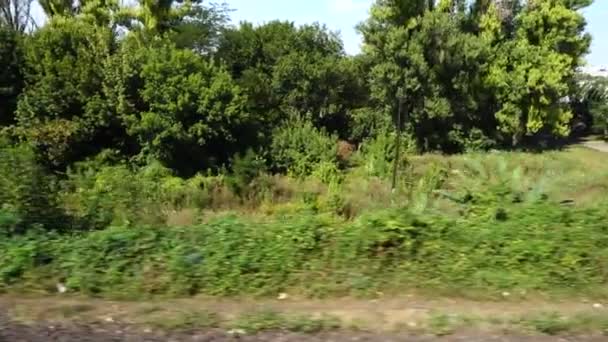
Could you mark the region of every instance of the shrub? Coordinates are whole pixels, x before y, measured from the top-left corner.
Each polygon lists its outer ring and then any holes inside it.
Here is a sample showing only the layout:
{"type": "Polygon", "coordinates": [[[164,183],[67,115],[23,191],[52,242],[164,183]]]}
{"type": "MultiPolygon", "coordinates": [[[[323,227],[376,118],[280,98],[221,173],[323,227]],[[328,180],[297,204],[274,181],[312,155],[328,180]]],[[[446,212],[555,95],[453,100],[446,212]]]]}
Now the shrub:
{"type": "Polygon", "coordinates": [[[391,121],[391,115],[385,111],[366,107],[367,108],[363,108],[352,110],[349,114],[351,123],[350,132],[350,139],[357,142],[361,142],[366,140],[373,139],[392,129],[393,125],[391,121]]]}
{"type": "Polygon", "coordinates": [[[320,163],[316,166],[312,172],[312,176],[317,179],[326,184],[339,183],[343,181],[344,176],[335,163],[325,161],[320,163]]]}
{"type": "Polygon", "coordinates": [[[34,152],[28,146],[20,145],[20,146],[0,148],[0,216],[2,217],[0,225],[0,232],[9,234],[22,233],[35,226],[40,226],[47,229],[56,228],[70,228],[70,223],[59,208],[55,194],[55,181],[37,161],[34,152]]]}
{"type": "MultiPolygon", "coordinates": [[[[90,168],[85,164],[81,164],[79,167],[69,172],[68,179],[64,184],[65,189],[63,199],[70,213],[76,217],[82,224],[90,229],[101,229],[111,225],[127,225],[140,221],[143,208],[147,206],[151,214],[156,216],[160,214],[157,206],[149,207],[155,203],[154,199],[144,196],[143,179],[137,177],[135,173],[125,165],[105,166],[98,169],[90,168]]],[[[146,188],[148,192],[154,193],[154,189],[146,188]]],[[[157,189],[159,184],[151,184],[157,189]]]]}
{"type": "Polygon", "coordinates": [[[168,213],[177,210],[203,207],[210,201],[208,193],[205,189],[205,177],[198,175],[187,180],[174,176],[172,172],[155,161],[140,169],[133,169],[125,164],[119,164],[112,166],[100,166],[94,161],[79,164],[68,172],[68,178],[63,184],[62,201],[71,214],[77,218],[83,226],[89,229],[101,229],[111,225],[154,224],[165,223],[168,213]]]}
{"type": "Polygon", "coordinates": [[[227,185],[237,196],[242,197],[249,195],[252,189],[251,185],[254,179],[262,174],[265,170],[265,160],[256,154],[253,150],[249,149],[244,155],[236,154],[232,161],[232,174],[227,179],[227,185]]]}
{"type": "MultiPolygon", "coordinates": [[[[363,166],[368,176],[389,177],[392,173],[395,156],[395,133],[386,132],[382,134],[378,134],[375,138],[365,140],[361,145],[360,152],[358,158],[358,163],[363,166]]],[[[407,164],[407,155],[415,151],[415,142],[412,137],[404,133],[401,139],[401,158],[400,165],[402,170],[407,164]]]]}
{"type": "Polygon", "coordinates": [[[294,120],[281,127],[274,132],[271,149],[273,166],[277,171],[286,171],[297,177],[303,177],[311,174],[320,163],[326,163],[337,164],[337,148],[338,140],[336,136],[330,135],[322,130],[318,130],[309,121],[294,120]]]}
{"type": "Polygon", "coordinates": [[[414,213],[404,209],[377,211],[352,221],[344,221],[303,211],[264,221],[231,217],[223,217],[189,228],[116,227],[72,236],[38,235],[0,240],[0,285],[21,289],[41,287],[40,281],[65,281],[70,291],[127,297],[164,294],[185,295],[200,293],[212,295],[273,294],[286,291],[311,295],[346,294],[364,294],[407,288],[442,289],[485,295],[505,291],[586,291],[605,284],[607,277],[604,269],[608,244],[605,223],[608,218],[605,208],[583,209],[569,208],[547,202],[528,202],[507,210],[509,215],[502,219],[471,215],[465,218],[451,218],[430,212],[414,213]]]}

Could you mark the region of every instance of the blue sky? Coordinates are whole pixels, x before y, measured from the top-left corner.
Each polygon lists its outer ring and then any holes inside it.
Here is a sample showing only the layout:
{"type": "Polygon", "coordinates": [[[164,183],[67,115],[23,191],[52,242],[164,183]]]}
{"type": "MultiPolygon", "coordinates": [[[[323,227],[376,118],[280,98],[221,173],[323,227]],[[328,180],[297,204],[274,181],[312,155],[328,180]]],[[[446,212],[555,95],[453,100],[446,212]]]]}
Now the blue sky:
{"type": "MultiPolygon", "coordinates": [[[[354,27],[367,17],[368,11],[374,0],[225,0],[234,11],[231,15],[233,22],[237,23],[242,20],[258,23],[278,19],[294,21],[298,24],[317,22],[325,24],[331,29],[340,32],[347,52],[353,54],[358,53],[361,40],[354,27]]],[[[601,65],[608,66],[608,0],[595,0],[594,4],[583,11],[588,23],[588,30],[594,38],[592,45],[591,52],[587,57],[588,64],[597,66],[601,65]]],[[[35,5],[33,10],[35,17],[40,24],[43,16],[39,6],[35,5]]]]}
{"type": "MultiPolygon", "coordinates": [[[[374,0],[227,0],[228,4],[236,11],[232,13],[233,22],[244,20],[260,23],[276,19],[290,20],[300,24],[318,21],[327,25],[330,29],[340,31],[345,45],[346,51],[351,54],[358,52],[361,39],[354,29],[355,25],[366,18],[368,10],[374,0]]],[[[594,37],[591,54],[587,58],[588,63],[592,65],[608,65],[608,0],[596,0],[592,6],[583,11],[588,21],[588,30],[594,37]]]]}

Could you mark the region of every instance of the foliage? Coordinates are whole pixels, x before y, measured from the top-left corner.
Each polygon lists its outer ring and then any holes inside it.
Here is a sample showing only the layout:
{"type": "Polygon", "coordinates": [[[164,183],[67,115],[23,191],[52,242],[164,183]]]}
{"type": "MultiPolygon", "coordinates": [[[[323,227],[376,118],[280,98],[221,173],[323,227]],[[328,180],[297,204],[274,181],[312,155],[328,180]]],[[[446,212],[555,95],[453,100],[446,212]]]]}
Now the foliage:
{"type": "Polygon", "coordinates": [[[349,140],[357,142],[361,142],[366,139],[373,139],[387,132],[391,129],[392,125],[391,115],[383,110],[367,107],[352,110],[349,114],[350,129],[349,127],[350,135],[349,140]]]}
{"type": "MultiPolygon", "coordinates": [[[[419,151],[461,152],[482,151],[506,145],[518,146],[536,135],[566,136],[573,121],[572,107],[594,117],[596,125],[606,124],[605,81],[596,79],[588,89],[577,84],[574,74],[590,44],[581,10],[590,0],[487,1],[375,0],[368,19],[359,28],[364,37],[363,54],[347,57],[338,34],[319,24],[297,26],[285,21],[227,26],[228,7],[195,1],[141,0],[127,8],[114,1],[43,0],[40,5],[50,18],[41,28],[24,33],[24,19],[11,31],[4,11],[0,20],[0,229],[0,288],[47,290],[61,281],[73,292],[115,296],[208,294],[213,295],[270,294],[288,290],[306,295],[365,294],[408,288],[493,293],[500,290],[589,291],[606,283],[606,203],[600,199],[608,181],[602,159],[588,150],[538,155],[494,153],[482,157],[415,155],[419,151]],[[396,190],[387,185],[394,166],[400,171],[396,190]],[[222,215],[218,210],[236,210],[239,215],[222,215]],[[397,147],[403,151],[401,160],[394,160],[397,147]]],[[[293,330],[320,330],[326,326],[313,320],[288,321],[270,315],[246,324],[293,330]]],[[[552,318],[534,323],[540,331],[555,332],[552,318]]],[[[439,318],[438,330],[450,322],[439,318]]],[[[28,6],[27,0],[10,0],[28,6]]]]}
{"type": "Polygon", "coordinates": [[[101,83],[105,62],[111,53],[113,37],[109,29],[98,27],[76,19],[57,18],[31,36],[27,38],[24,44],[25,66],[25,89],[19,100],[16,116],[18,125],[17,132],[25,140],[29,142],[49,165],[61,168],[88,155],[94,154],[110,140],[110,136],[117,128],[116,118],[108,109],[101,88],[101,83]]]}
{"type": "Polygon", "coordinates": [[[271,148],[272,162],[273,167],[279,171],[287,171],[295,176],[300,177],[311,174],[318,164],[325,162],[337,164],[337,137],[329,135],[322,130],[318,130],[309,121],[294,120],[277,129],[273,136],[273,140],[271,148]]]}
{"type": "MultiPolygon", "coordinates": [[[[563,99],[568,96],[575,69],[580,65],[582,56],[589,48],[589,37],[583,34],[585,23],[581,14],[570,9],[564,3],[549,1],[541,1],[534,5],[528,5],[518,17],[519,25],[515,31],[513,40],[507,41],[498,46],[487,79],[490,86],[496,89],[495,94],[499,109],[495,114],[503,133],[511,135],[511,142],[516,146],[524,136],[534,134],[544,129],[552,132],[559,136],[567,135],[572,114],[563,99]],[[548,25],[538,25],[546,21],[548,25]]],[[[490,12],[488,16],[497,15],[490,12]]]]}
{"type": "Polygon", "coordinates": [[[180,21],[189,14],[192,13],[194,5],[200,3],[191,1],[181,2],[170,0],[139,0],[136,5],[123,8],[121,15],[125,17],[125,22],[128,27],[137,27],[154,34],[162,33],[172,28],[175,23],[180,21]]]}
{"type": "Polygon", "coordinates": [[[71,215],[86,229],[103,229],[110,225],[123,226],[129,226],[135,224],[165,224],[169,213],[175,210],[203,207],[208,201],[208,195],[203,188],[204,180],[202,176],[196,176],[188,180],[184,180],[173,175],[171,170],[164,167],[158,163],[151,163],[142,169],[134,170],[124,164],[119,164],[112,166],[97,165],[95,160],[81,163],[68,172],[68,178],[63,182],[61,201],[71,215]]]}
{"type": "MultiPolygon", "coordinates": [[[[486,47],[478,37],[462,31],[459,17],[439,11],[424,12],[424,7],[417,6],[423,11],[418,13],[410,13],[412,8],[403,4],[397,8],[397,2],[379,2],[374,6],[369,20],[360,27],[366,43],[365,51],[374,62],[370,72],[371,93],[374,98],[388,108],[395,118],[398,110],[400,97],[405,101],[404,109],[407,120],[407,127],[414,134],[420,147],[426,149],[455,150],[462,149],[463,142],[458,140],[461,135],[467,136],[472,128],[492,127],[491,118],[477,116],[482,99],[476,97],[481,85],[479,78],[484,73],[483,66],[488,52],[486,47]]],[[[492,134],[484,129],[484,134],[492,134]]]]}
{"type": "Polygon", "coordinates": [[[242,156],[237,154],[232,161],[232,174],[227,180],[227,184],[232,191],[238,196],[243,197],[255,192],[255,190],[260,191],[263,189],[257,189],[251,187],[253,181],[261,175],[266,169],[265,161],[250,149],[242,156]]]}
{"type": "MultiPolygon", "coordinates": [[[[529,136],[547,133],[560,137],[568,133],[572,115],[567,99],[575,93],[574,73],[589,45],[584,19],[578,10],[588,5],[589,1],[559,1],[511,2],[474,1],[467,7],[465,1],[377,0],[371,8],[370,17],[359,27],[365,42],[362,55],[347,57],[338,34],[319,24],[300,25],[278,20],[259,25],[246,22],[228,27],[228,5],[189,1],[184,2],[143,0],[126,7],[112,0],[99,0],[82,2],[49,0],[40,3],[50,19],[42,27],[20,37],[3,27],[0,60],[8,66],[0,76],[1,124],[11,126],[10,133],[33,146],[41,160],[54,171],[62,171],[107,149],[115,150],[126,160],[139,168],[152,160],[160,162],[184,178],[206,170],[231,169],[232,157],[252,149],[266,156],[273,171],[287,170],[286,165],[272,165],[274,158],[283,164],[285,157],[266,155],[284,137],[277,137],[294,118],[353,144],[372,141],[399,122],[420,151],[454,152],[486,150],[503,144],[520,145],[529,136]]],[[[305,166],[298,174],[309,174],[314,167],[305,166]]],[[[305,157],[316,160],[328,160],[325,156],[305,157]]]]}
{"type": "Polygon", "coordinates": [[[432,214],[413,214],[405,210],[378,212],[364,216],[353,222],[336,223],[307,213],[261,222],[226,217],[193,227],[168,229],[116,227],[72,237],[46,236],[7,239],[2,242],[4,252],[0,258],[0,271],[5,285],[19,284],[29,279],[34,283],[50,274],[54,275],[50,282],[64,279],[70,291],[125,296],[204,293],[213,295],[258,294],[275,294],[281,291],[301,291],[308,294],[368,293],[406,287],[414,287],[488,292],[524,290],[528,291],[583,290],[604,284],[605,249],[608,242],[604,235],[605,210],[568,208],[555,204],[537,202],[510,206],[505,220],[478,216],[454,218],[432,214]],[[47,261],[42,265],[36,262],[41,258],[47,261]]]}
{"type": "Polygon", "coordinates": [[[456,151],[465,149],[488,148],[494,141],[519,145],[526,136],[548,131],[560,137],[568,134],[571,113],[564,99],[570,94],[572,78],[589,46],[589,37],[584,32],[585,23],[583,17],[575,10],[585,5],[554,1],[541,1],[529,2],[521,7],[513,1],[511,9],[493,2],[477,1],[468,13],[463,6],[448,7],[446,2],[435,7],[432,1],[409,0],[391,1],[378,0],[373,6],[368,20],[360,26],[365,42],[364,51],[370,61],[370,87],[372,97],[395,114],[401,97],[405,102],[409,127],[424,150],[456,151]]]}
{"type": "Polygon", "coordinates": [[[128,133],[137,142],[140,160],[155,159],[176,170],[183,175],[192,175],[197,171],[220,166],[236,153],[240,152],[249,135],[246,129],[251,116],[245,111],[245,99],[231,77],[222,67],[207,61],[193,51],[175,48],[173,44],[165,41],[158,41],[152,46],[142,46],[138,40],[133,40],[123,44],[123,49],[113,60],[114,70],[118,72],[109,74],[106,85],[111,99],[116,99],[116,111],[123,121],[128,133]]]}
{"type": "Polygon", "coordinates": [[[243,88],[249,99],[249,109],[260,117],[260,124],[263,130],[268,131],[279,125],[294,112],[311,121],[317,127],[325,127],[330,131],[346,137],[345,117],[348,111],[364,102],[366,98],[359,73],[359,67],[354,60],[344,57],[342,44],[336,34],[317,24],[298,27],[289,22],[274,21],[256,27],[249,23],[243,23],[237,28],[226,30],[222,36],[216,57],[228,65],[229,69],[243,88]]]}
{"type": "Polygon", "coordinates": [[[17,102],[17,98],[21,91],[23,86],[22,71],[23,65],[22,47],[20,43],[20,36],[14,31],[0,25],[0,65],[4,65],[0,73],[0,126],[11,125],[14,121],[14,112],[17,102]]]}
{"type": "Polygon", "coordinates": [[[602,132],[606,138],[608,135],[608,78],[604,77],[597,77],[578,75],[576,85],[576,90],[573,97],[574,107],[584,124],[589,125],[593,129],[602,132]]]}
{"type": "Polygon", "coordinates": [[[71,0],[42,0],[40,3],[41,8],[47,16],[51,18],[61,16],[70,16],[74,15],[77,11],[78,7],[75,1],[71,0]]]}
{"type": "MultiPolygon", "coordinates": [[[[368,176],[373,176],[387,178],[392,174],[395,158],[396,141],[394,132],[384,132],[379,133],[375,138],[363,141],[360,147],[360,151],[357,162],[362,166],[368,176]]],[[[407,165],[407,155],[416,152],[416,142],[409,136],[404,136],[401,140],[401,159],[398,164],[401,170],[407,165]]]]}
{"type": "Polygon", "coordinates": [[[229,14],[230,10],[225,3],[214,3],[204,4],[201,2],[196,2],[190,9],[188,13],[175,24],[171,38],[179,48],[190,48],[200,53],[209,54],[213,53],[218,47],[222,32],[226,27],[230,19],[229,14]]]}
{"type": "Polygon", "coordinates": [[[26,146],[21,146],[0,148],[0,234],[16,234],[23,233],[29,229],[43,228],[50,229],[59,228],[70,229],[70,223],[62,213],[54,193],[54,186],[55,180],[38,164],[35,156],[31,149],[26,146]]]}

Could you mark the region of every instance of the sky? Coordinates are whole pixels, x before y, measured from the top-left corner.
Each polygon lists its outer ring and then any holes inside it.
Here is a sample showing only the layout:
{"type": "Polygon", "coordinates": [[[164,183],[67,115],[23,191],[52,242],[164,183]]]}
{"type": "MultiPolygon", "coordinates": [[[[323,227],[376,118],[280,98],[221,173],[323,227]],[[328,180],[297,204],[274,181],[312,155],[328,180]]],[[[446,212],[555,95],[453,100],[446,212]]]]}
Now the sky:
{"type": "MultiPolygon", "coordinates": [[[[355,26],[366,18],[370,7],[374,0],[225,0],[234,11],[230,14],[234,24],[244,20],[256,23],[261,23],[276,19],[289,20],[299,24],[318,22],[327,25],[332,31],[339,31],[343,39],[346,52],[350,54],[356,54],[360,51],[361,38],[355,30],[355,26]]],[[[583,12],[588,22],[588,30],[594,38],[592,43],[591,52],[587,57],[588,64],[592,66],[608,66],[608,0],[595,0],[594,4],[587,8],[583,12]]],[[[42,16],[39,6],[34,7],[34,16],[39,23],[42,16]]]]}
{"type": "MultiPolygon", "coordinates": [[[[355,26],[366,18],[373,0],[226,0],[230,7],[235,10],[231,16],[235,24],[244,19],[258,24],[275,19],[290,20],[298,24],[311,23],[316,21],[327,25],[330,29],[340,32],[347,52],[354,55],[360,50],[361,37],[356,33],[355,26]]],[[[608,0],[596,0],[593,5],[584,10],[584,14],[588,22],[588,30],[594,38],[592,45],[591,52],[587,57],[587,64],[597,66],[608,66],[608,0]]]]}

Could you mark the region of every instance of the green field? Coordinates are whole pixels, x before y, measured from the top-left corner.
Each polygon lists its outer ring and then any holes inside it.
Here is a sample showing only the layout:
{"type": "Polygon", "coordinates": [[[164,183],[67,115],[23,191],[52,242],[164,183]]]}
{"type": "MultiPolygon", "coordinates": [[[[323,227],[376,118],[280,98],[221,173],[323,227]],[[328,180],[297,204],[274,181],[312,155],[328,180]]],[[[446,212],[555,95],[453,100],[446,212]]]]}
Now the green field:
{"type": "MultiPolygon", "coordinates": [[[[26,234],[1,240],[0,288],[9,292],[56,292],[56,283],[64,283],[69,292],[108,297],[131,298],[162,296],[186,296],[198,294],[229,296],[251,295],[272,296],[284,291],[306,297],[375,296],[379,293],[398,293],[408,290],[451,296],[498,299],[505,290],[518,298],[541,295],[605,297],[608,257],[608,210],[603,194],[608,182],[608,169],[603,162],[604,154],[576,146],[566,150],[542,153],[504,152],[448,156],[432,155],[414,156],[404,161],[398,190],[391,192],[388,177],[370,176],[365,156],[353,156],[353,166],[345,171],[333,170],[328,177],[312,176],[305,179],[261,175],[252,182],[256,188],[254,197],[240,197],[230,190],[230,183],[221,177],[198,177],[183,181],[169,175],[151,177],[143,170],[137,174],[116,167],[104,168],[88,176],[79,173],[64,184],[57,203],[72,214],[74,225],[109,223],[111,227],[101,230],[75,230],[26,234]],[[212,182],[213,187],[200,186],[212,182]]],[[[2,222],[5,228],[20,226],[6,213],[2,222]]]]}

